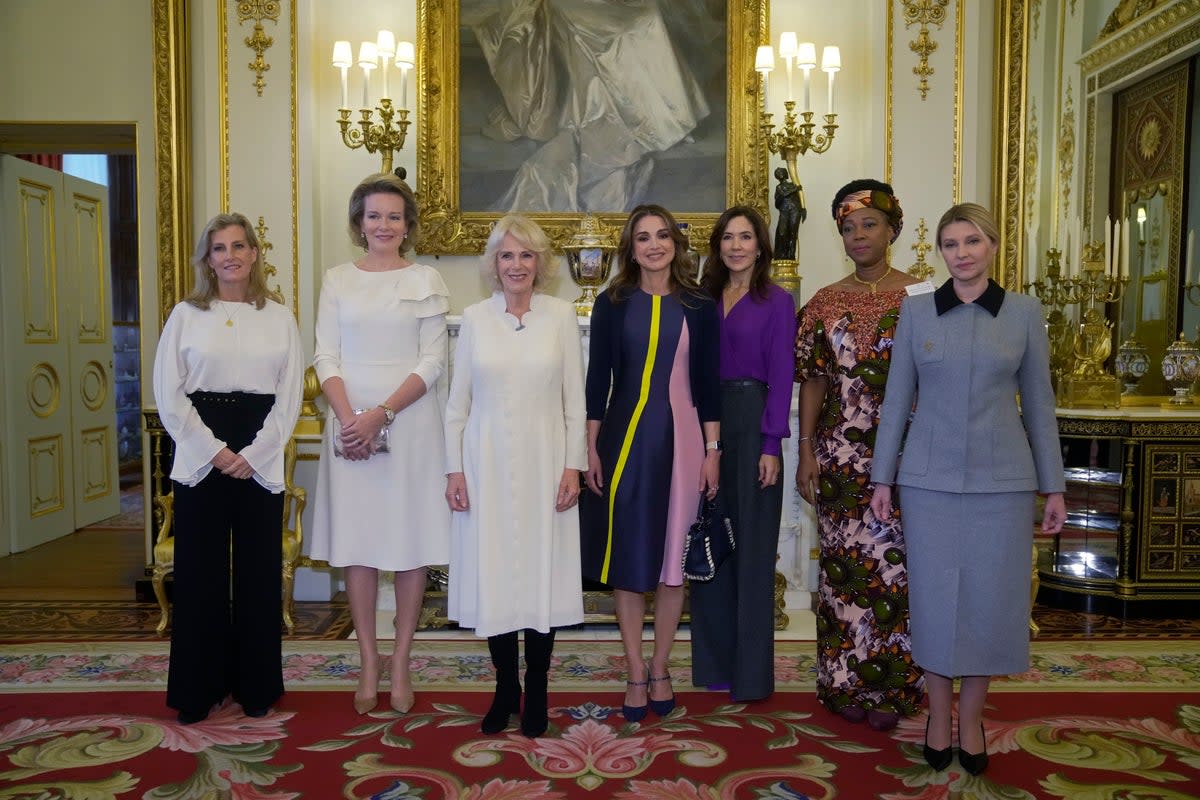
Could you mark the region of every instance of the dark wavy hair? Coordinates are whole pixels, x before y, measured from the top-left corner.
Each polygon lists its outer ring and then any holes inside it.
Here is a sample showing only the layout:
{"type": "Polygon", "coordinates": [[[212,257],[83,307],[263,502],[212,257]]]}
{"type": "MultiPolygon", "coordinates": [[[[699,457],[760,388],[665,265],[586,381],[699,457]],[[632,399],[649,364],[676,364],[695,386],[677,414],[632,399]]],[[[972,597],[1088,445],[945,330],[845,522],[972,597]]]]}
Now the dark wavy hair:
{"type": "Polygon", "coordinates": [[[675,252],[669,268],[672,293],[682,296],[688,294],[703,295],[692,274],[694,267],[688,254],[688,241],[673,215],[665,208],[656,204],[642,204],[633,209],[620,234],[617,252],[617,272],[606,289],[613,302],[620,302],[628,298],[640,285],[640,268],[633,256],[634,245],[633,232],[636,225],[645,217],[658,217],[663,220],[675,245],[675,252]]]}
{"type": "Polygon", "coordinates": [[[753,229],[757,244],[758,253],[750,275],[750,294],[760,299],[766,299],[771,281],[770,272],[773,250],[767,224],[760,213],[752,207],[739,205],[728,208],[717,220],[709,239],[709,252],[700,282],[701,288],[715,299],[719,299],[724,288],[729,283],[729,272],[720,257],[720,245],[726,229],[733,220],[740,217],[747,219],[753,229]]]}

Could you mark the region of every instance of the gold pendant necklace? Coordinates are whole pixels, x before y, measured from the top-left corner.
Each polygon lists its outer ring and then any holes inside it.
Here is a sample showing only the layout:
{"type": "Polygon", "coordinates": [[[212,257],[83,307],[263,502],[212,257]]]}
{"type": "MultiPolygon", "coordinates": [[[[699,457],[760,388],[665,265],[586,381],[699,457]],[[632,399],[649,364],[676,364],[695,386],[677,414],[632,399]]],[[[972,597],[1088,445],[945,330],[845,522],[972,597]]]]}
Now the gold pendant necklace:
{"type": "Polygon", "coordinates": [[[222,305],[220,306],[222,311],[226,317],[225,327],[234,327],[234,319],[241,310],[241,304],[238,304],[239,306],[231,316],[224,306],[226,301],[220,301],[222,305]]]}
{"type": "Polygon", "coordinates": [[[871,295],[877,293],[877,285],[881,282],[890,274],[892,268],[888,267],[880,277],[874,281],[870,281],[862,279],[858,276],[856,271],[852,273],[852,277],[856,283],[869,287],[871,295]]]}

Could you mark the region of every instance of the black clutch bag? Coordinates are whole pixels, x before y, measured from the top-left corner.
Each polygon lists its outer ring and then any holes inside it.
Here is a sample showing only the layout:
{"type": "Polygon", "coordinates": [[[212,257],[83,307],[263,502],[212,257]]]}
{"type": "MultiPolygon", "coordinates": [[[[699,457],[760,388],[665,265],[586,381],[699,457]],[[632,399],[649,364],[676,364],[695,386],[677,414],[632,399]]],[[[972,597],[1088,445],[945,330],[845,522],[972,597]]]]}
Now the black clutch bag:
{"type": "Polygon", "coordinates": [[[711,501],[701,492],[696,521],[691,525],[684,543],[683,556],[683,574],[688,580],[703,582],[712,580],[723,561],[734,551],[736,544],[731,522],[726,513],[719,492],[711,501]]]}

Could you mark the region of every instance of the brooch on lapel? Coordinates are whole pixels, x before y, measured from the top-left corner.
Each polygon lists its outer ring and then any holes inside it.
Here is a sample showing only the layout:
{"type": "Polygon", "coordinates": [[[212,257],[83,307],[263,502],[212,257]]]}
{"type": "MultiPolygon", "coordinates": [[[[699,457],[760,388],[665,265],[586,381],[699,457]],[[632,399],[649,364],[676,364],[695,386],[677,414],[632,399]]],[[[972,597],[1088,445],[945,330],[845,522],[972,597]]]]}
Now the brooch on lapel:
{"type": "Polygon", "coordinates": [[[933,341],[926,340],[924,343],[923,348],[927,353],[932,351],[934,347],[933,341]]]}

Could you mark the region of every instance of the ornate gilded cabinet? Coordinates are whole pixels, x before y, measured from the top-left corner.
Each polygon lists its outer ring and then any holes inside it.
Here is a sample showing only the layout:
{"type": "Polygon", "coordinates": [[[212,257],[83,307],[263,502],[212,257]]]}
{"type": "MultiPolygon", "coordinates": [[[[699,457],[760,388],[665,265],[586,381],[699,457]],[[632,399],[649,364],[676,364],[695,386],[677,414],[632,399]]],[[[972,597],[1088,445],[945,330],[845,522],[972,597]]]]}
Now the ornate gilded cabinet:
{"type": "Polygon", "coordinates": [[[1067,480],[1068,521],[1062,532],[1052,537],[1039,538],[1040,601],[1052,605],[1099,611],[1120,616],[1186,616],[1200,610],[1200,405],[1193,412],[1133,407],[1109,410],[1059,409],[1058,416],[1067,480]]]}

